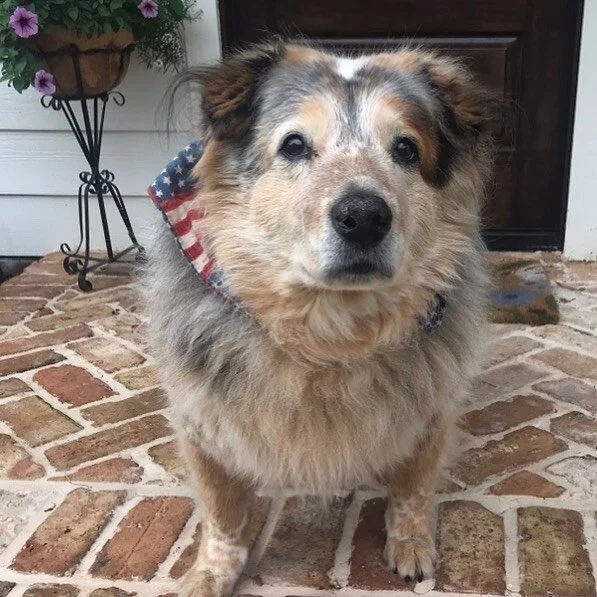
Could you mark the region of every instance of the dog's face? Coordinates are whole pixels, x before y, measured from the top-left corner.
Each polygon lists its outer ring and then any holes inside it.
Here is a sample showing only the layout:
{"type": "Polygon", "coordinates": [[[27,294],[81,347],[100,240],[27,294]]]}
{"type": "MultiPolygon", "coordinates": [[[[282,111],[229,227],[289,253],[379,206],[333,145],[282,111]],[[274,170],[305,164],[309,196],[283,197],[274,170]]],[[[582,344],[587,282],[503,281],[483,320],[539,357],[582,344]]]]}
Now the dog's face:
{"type": "Polygon", "coordinates": [[[203,186],[201,196],[207,212],[206,227],[219,263],[231,272],[236,291],[244,298],[256,291],[290,294],[299,289],[324,290],[359,290],[397,287],[426,274],[419,270],[435,259],[452,259],[477,225],[478,205],[484,171],[482,128],[488,119],[491,100],[457,64],[414,50],[345,59],[299,46],[280,46],[255,49],[200,72],[208,143],[197,170],[203,186]]]}

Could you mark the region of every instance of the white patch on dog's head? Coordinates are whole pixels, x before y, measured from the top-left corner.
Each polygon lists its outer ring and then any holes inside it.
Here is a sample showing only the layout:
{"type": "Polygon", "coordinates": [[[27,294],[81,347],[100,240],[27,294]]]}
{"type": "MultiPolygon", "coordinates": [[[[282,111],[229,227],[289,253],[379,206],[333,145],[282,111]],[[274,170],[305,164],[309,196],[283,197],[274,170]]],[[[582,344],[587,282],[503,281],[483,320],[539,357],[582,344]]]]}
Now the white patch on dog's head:
{"type": "Polygon", "coordinates": [[[342,57],[337,58],[337,71],[344,79],[348,80],[352,79],[355,74],[362,68],[366,61],[365,57],[354,58],[342,57]]]}

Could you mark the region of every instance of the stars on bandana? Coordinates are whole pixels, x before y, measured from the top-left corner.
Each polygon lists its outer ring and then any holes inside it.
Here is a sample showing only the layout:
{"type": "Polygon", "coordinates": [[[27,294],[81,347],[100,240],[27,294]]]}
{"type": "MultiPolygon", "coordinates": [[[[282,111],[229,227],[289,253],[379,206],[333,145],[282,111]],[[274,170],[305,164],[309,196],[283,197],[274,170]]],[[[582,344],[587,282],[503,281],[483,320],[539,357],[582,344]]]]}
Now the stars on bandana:
{"type": "Polygon", "coordinates": [[[191,190],[193,186],[192,170],[199,160],[202,153],[202,144],[197,141],[186,146],[166,167],[155,180],[151,187],[154,195],[158,201],[164,201],[171,198],[175,195],[191,190]]]}

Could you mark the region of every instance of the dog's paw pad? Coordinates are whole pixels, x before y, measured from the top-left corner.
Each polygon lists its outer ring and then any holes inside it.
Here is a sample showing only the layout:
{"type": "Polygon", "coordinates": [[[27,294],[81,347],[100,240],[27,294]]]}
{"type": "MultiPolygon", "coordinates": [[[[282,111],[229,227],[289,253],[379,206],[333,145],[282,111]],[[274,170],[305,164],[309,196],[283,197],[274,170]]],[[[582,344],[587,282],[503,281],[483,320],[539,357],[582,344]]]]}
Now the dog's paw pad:
{"type": "Polygon", "coordinates": [[[384,552],[384,556],[390,571],[398,574],[407,582],[415,581],[419,583],[433,575],[434,565],[436,554],[433,539],[430,535],[422,535],[403,539],[397,539],[390,536],[387,540],[384,552]]]}

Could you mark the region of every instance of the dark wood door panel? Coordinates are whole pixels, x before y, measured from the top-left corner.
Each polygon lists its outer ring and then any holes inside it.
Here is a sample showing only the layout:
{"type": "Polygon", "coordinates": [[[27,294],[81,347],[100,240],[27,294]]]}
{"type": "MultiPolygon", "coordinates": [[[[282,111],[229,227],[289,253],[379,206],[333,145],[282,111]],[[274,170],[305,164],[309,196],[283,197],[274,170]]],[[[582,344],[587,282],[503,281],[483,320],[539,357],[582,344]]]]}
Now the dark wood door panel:
{"type": "Polygon", "coordinates": [[[505,99],[506,115],[492,123],[496,146],[496,163],[493,179],[488,186],[488,201],[484,217],[486,237],[492,247],[508,249],[561,248],[565,215],[572,117],[583,0],[369,0],[365,3],[360,0],[220,0],[225,51],[263,39],[267,32],[344,52],[389,50],[410,42],[461,58],[478,75],[480,80],[505,99]]]}

